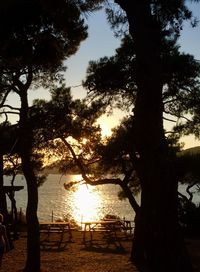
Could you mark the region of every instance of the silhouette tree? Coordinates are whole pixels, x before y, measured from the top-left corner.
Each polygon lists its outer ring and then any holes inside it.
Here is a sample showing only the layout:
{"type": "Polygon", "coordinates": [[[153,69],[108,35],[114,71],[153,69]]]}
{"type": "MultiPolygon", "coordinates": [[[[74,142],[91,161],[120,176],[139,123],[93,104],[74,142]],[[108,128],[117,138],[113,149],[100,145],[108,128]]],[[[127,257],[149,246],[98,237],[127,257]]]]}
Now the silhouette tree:
{"type": "MultiPolygon", "coordinates": [[[[1,123],[0,128],[0,174],[0,200],[1,198],[0,206],[0,210],[1,212],[4,216],[4,220],[6,227],[7,225],[7,230],[9,230],[9,222],[7,206],[6,197],[6,193],[4,189],[4,156],[10,154],[10,155],[16,152],[16,148],[13,148],[15,142],[16,136],[16,129],[13,127],[11,127],[9,122],[5,121],[6,122],[1,123]]],[[[13,247],[9,231],[8,233],[8,237],[11,248],[13,247]]]]}
{"type": "MultiPolygon", "coordinates": [[[[88,91],[88,97],[92,99],[99,99],[112,106],[113,107],[118,107],[123,110],[127,110],[129,114],[134,107],[138,89],[136,83],[136,59],[134,43],[130,36],[125,36],[122,40],[120,48],[116,49],[116,53],[114,56],[101,58],[97,61],[90,61],[87,71],[86,80],[83,81],[83,85],[88,91]]],[[[199,79],[200,67],[199,62],[195,60],[193,56],[189,54],[181,53],[176,39],[167,39],[162,42],[162,52],[161,56],[162,68],[162,83],[164,87],[162,91],[163,107],[163,119],[166,119],[171,122],[181,124],[181,120],[185,122],[188,113],[189,111],[191,116],[190,119],[192,120],[193,113],[199,103],[199,79]]],[[[182,126],[177,126],[173,133],[184,134],[182,126]]]]}
{"type": "Polygon", "coordinates": [[[81,8],[85,11],[91,8],[91,6],[80,6],[79,3],[68,2],[60,0],[55,2],[42,0],[38,1],[33,0],[29,1],[19,0],[21,1],[3,1],[0,5],[0,32],[1,38],[0,45],[1,101],[1,108],[4,105],[9,93],[14,92],[18,95],[21,103],[19,117],[19,135],[18,140],[20,148],[20,154],[22,162],[22,169],[27,182],[28,194],[28,200],[26,214],[28,231],[27,242],[27,258],[25,271],[40,271],[40,258],[39,227],[37,213],[38,196],[37,187],[37,180],[33,165],[34,159],[32,152],[33,139],[32,128],[29,119],[28,91],[39,86],[47,86],[56,81],[61,81],[64,68],[63,63],[64,59],[75,53],[81,41],[87,37],[87,28],[81,15],[81,8]]]}
{"type": "Polygon", "coordinates": [[[51,157],[57,158],[61,157],[61,161],[57,160],[56,164],[63,165],[63,170],[69,168],[74,164],[65,148],[63,150],[63,139],[68,141],[75,146],[76,152],[82,157],[86,155],[89,156],[88,149],[92,150],[92,146],[96,144],[100,141],[100,127],[95,123],[97,119],[102,113],[105,107],[101,102],[95,102],[90,104],[86,104],[85,101],[78,100],[73,100],[70,91],[70,89],[61,84],[61,86],[52,88],[50,91],[51,95],[51,99],[48,101],[38,99],[34,101],[33,107],[30,112],[30,117],[34,133],[34,137],[36,144],[36,149],[39,148],[45,150],[46,154],[51,154],[51,157]]]}
{"type": "Polygon", "coordinates": [[[176,166],[177,164],[177,171],[178,179],[181,184],[185,184],[187,185],[186,190],[187,195],[188,193],[188,198],[180,193],[178,194],[182,197],[186,200],[186,199],[190,202],[194,201],[193,200],[193,194],[195,186],[197,191],[199,190],[200,178],[200,174],[199,167],[200,159],[199,148],[197,147],[191,150],[189,149],[178,153],[177,161],[176,166]]]}
{"type": "Polygon", "coordinates": [[[185,248],[178,224],[177,205],[178,205],[177,188],[178,184],[175,173],[173,161],[170,155],[164,132],[163,123],[163,92],[162,69],[162,41],[166,38],[179,35],[184,19],[191,19],[191,13],[186,6],[184,1],[129,1],[117,0],[113,2],[118,4],[123,11],[121,17],[117,16],[119,13],[115,10],[111,10],[109,15],[112,23],[114,24],[123,22],[127,19],[129,26],[129,32],[133,39],[134,43],[136,59],[135,68],[135,79],[138,90],[135,103],[133,125],[133,144],[134,151],[137,155],[137,171],[141,184],[142,191],[141,198],[141,204],[139,220],[140,224],[140,239],[135,242],[136,247],[140,247],[140,252],[134,250],[132,257],[138,264],[141,270],[152,271],[192,271],[192,267],[185,248]]]}
{"type": "MultiPolygon", "coordinates": [[[[136,83],[136,76],[135,72],[136,62],[134,44],[130,37],[125,37],[120,48],[116,50],[116,55],[110,58],[102,57],[99,61],[91,62],[88,68],[87,77],[83,85],[89,90],[89,95],[92,99],[97,98],[113,105],[118,106],[123,109],[128,107],[134,108],[135,103],[138,90],[136,83]]],[[[184,115],[188,113],[189,110],[191,113],[198,103],[199,101],[199,72],[200,70],[199,63],[194,60],[193,56],[186,54],[180,53],[176,44],[176,39],[169,39],[162,42],[162,51],[161,55],[162,67],[162,80],[163,88],[162,95],[164,120],[168,114],[171,120],[175,121],[174,117],[178,119],[184,119],[184,115]]],[[[129,152],[134,153],[133,146],[134,146],[133,137],[129,137],[129,152]]],[[[128,133],[134,134],[134,128],[130,126],[133,131],[128,133]]],[[[136,167],[137,158],[133,163],[136,167]]],[[[120,147],[118,140],[116,146],[120,147]]],[[[109,162],[113,161],[108,159],[109,162]]],[[[123,136],[125,141],[126,138],[123,136]]],[[[120,156],[120,151],[118,155],[120,156]]]]}
{"type": "Polygon", "coordinates": [[[138,90],[134,113],[134,144],[139,156],[138,163],[139,166],[138,171],[142,189],[141,201],[140,224],[143,237],[140,241],[143,247],[140,256],[137,256],[137,262],[140,257],[143,264],[147,265],[148,271],[192,271],[192,267],[188,258],[178,225],[177,206],[177,181],[174,174],[173,164],[168,154],[168,148],[165,140],[162,117],[163,113],[162,88],[163,89],[161,73],[162,69],[161,62],[161,40],[168,34],[166,30],[172,30],[172,34],[179,32],[181,25],[183,19],[191,17],[185,5],[184,1],[169,1],[171,2],[159,1],[154,4],[149,1],[135,1],[131,10],[131,1],[123,1],[116,1],[126,13],[128,20],[130,33],[134,40],[136,51],[136,79],[138,90]]]}

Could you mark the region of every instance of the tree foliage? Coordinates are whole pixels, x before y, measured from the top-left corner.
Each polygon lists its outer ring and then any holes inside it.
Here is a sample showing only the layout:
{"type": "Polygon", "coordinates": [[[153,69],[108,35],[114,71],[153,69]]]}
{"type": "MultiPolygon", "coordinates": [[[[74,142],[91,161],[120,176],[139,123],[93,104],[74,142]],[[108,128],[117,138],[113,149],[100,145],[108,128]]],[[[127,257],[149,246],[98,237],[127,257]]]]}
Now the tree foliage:
{"type": "Polygon", "coordinates": [[[35,137],[36,149],[44,149],[46,153],[53,157],[58,158],[61,160],[58,165],[62,166],[63,170],[72,167],[74,164],[71,152],[65,144],[65,141],[68,141],[69,145],[80,158],[87,164],[87,161],[92,161],[94,154],[94,148],[100,140],[101,137],[100,128],[96,123],[99,116],[104,112],[105,106],[103,103],[97,101],[88,105],[83,101],[78,100],[73,100],[70,92],[70,88],[63,86],[51,88],[51,99],[48,101],[36,99],[34,102],[32,109],[30,112],[30,118],[35,137]]]}
{"type": "MultiPolygon", "coordinates": [[[[121,47],[116,50],[115,56],[102,58],[99,60],[90,62],[87,71],[87,77],[83,84],[88,90],[89,95],[94,98],[103,99],[107,101],[107,103],[122,108],[134,108],[135,101],[137,93],[136,72],[136,55],[133,41],[130,36],[126,36],[122,41],[121,47]]],[[[189,54],[181,53],[180,49],[175,40],[167,40],[163,42],[162,53],[162,74],[163,96],[163,105],[164,103],[163,114],[171,119],[173,115],[177,119],[183,119],[188,113],[193,114],[199,104],[200,97],[199,95],[200,81],[199,83],[200,67],[199,62],[195,60],[193,56],[189,54]]]]}
{"type": "Polygon", "coordinates": [[[176,39],[179,35],[184,20],[191,19],[192,15],[186,5],[186,1],[131,1],[118,0],[113,1],[119,5],[126,17],[129,25],[129,34],[133,37],[136,59],[136,73],[137,93],[135,102],[133,122],[133,144],[137,165],[136,170],[141,182],[142,193],[141,196],[141,207],[137,214],[132,254],[132,259],[136,261],[141,271],[192,271],[192,267],[178,229],[177,204],[177,179],[175,175],[174,161],[170,154],[163,127],[163,90],[164,84],[163,80],[162,45],[164,40],[171,38],[176,39]]]}
{"type": "MultiPolygon", "coordinates": [[[[0,5],[0,33],[1,37],[0,46],[0,84],[1,100],[0,107],[13,110],[18,110],[19,118],[19,129],[18,140],[23,172],[27,183],[28,192],[27,213],[26,211],[28,233],[27,242],[27,254],[26,271],[40,271],[40,254],[39,231],[39,225],[37,215],[38,194],[37,189],[38,182],[36,174],[34,170],[33,151],[33,133],[29,117],[30,110],[28,102],[28,91],[39,86],[47,87],[56,82],[61,82],[63,78],[62,73],[65,69],[63,61],[76,52],[79,46],[81,41],[87,37],[87,28],[81,13],[80,1],[68,1],[60,0],[56,1],[36,0],[26,1],[22,0],[18,1],[12,0],[8,1],[2,1],[0,5]],[[19,110],[9,105],[4,104],[10,92],[14,92],[19,96],[21,104],[19,110]]],[[[86,11],[90,6],[83,7],[86,11]]]]}
{"type": "Polygon", "coordinates": [[[57,1],[27,1],[21,0],[19,1],[3,1],[0,7],[0,21],[1,25],[0,32],[1,37],[0,46],[0,50],[1,60],[0,64],[1,80],[1,90],[20,92],[18,85],[22,84],[27,87],[34,82],[36,87],[42,83],[44,86],[51,83],[53,79],[58,80],[62,78],[60,73],[63,69],[63,60],[76,52],[81,41],[87,37],[87,28],[81,15],[78,7],[69,1],[66,2],[61,0],[57,1]]]}

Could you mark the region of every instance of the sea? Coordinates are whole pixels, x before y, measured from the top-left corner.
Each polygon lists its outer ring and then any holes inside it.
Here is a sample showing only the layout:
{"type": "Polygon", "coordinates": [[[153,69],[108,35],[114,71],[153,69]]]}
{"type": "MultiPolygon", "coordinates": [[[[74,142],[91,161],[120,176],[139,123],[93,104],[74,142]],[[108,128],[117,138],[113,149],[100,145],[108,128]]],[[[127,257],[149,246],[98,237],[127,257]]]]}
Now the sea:
{"type": "MultiPolygon", "coordinates": [[[[107,185],[90,186],[85,184],[78,185],[69,190],[65,190],[64,183],[71,181],[77,181],[81,180],[81,175],[69,175],[49,174],[45,182],[38,189],[39,198],[38,209],[38,217],[39,221],[62,220],[64,219],[76,221],[78,224],[85,221],[92,221],[99,220],[108,215],[117,217],[128,220],[134,220],[135,214],[127,199],[120,200],[117,194],[121,191],[120,186],[111,184],[107,185]]],[[[14,185],[24,186],[24,189],[15,192],[16,205],[18,210],[24,214],[25,214],[27,203],[27,188],[25,179],[22,175],[18,175],[15,181],[14,185]]],[[[10,185],[11,176],[4,176],[4,185],[10,185]]],[[[7,198],[8,209],[11,208],[10,200],[7,198]]],[[[139,202],[139,195],[138,200],[139,202]]]]}
{"type": "MultiPolygon", "coordinates": [[[[74,221],[79,224],[85,221],[94,221],[99,220],[109,215],[132,221],[134,221],[135,213],[127,199],[119,200],[118,194],[121,190],[120,186],[111,184],[94,186],[84,184],[78,185],[69,190],[65,190],[64,183],[72,181],[81,181],[81,175],[69,175],[49,174],[45,182],[38,189],[39,196],[38,211],[38,217],[39,221],[67,220],[74,221]]],[[[18,210],[24,214],[25,214],[27,203],[27,188],[24,176],[23,175],[18,175],[14,185],[23,185],[25,189],[15,192],[16,205],[18,210]]],[[[194,194],[194,203],[199,205],[200,201],[200,193],[198,192],[194,194]]],[[[4,185],[10,185],[11,176],[4,176],[4,185]]],[[[181,193],[185,194],[186,185],[181,185],[180,184],[179,189],[181,193]]],[[[11,208],[10,200],[7,198],[8,209],[11,208]]],[[[136,200],[140,203],[140,195],[136,196],[136,200]]]]}

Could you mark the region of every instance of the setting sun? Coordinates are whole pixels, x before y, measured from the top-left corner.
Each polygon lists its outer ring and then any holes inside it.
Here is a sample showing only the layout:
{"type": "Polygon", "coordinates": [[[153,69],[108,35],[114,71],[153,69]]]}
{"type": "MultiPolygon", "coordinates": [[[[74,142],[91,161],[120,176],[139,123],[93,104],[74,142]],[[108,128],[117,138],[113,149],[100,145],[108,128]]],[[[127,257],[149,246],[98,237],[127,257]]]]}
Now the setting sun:
{"type": "Polygon", "coordinates": [[[108,137],[112,135],[112,128],[117,127],[115,126],[119,125],[119,119],[112,115],[113,116],[111,116],[104,115],[99,118],[97,123],[100,125],[101,129],[102,137],[108,137]]]}

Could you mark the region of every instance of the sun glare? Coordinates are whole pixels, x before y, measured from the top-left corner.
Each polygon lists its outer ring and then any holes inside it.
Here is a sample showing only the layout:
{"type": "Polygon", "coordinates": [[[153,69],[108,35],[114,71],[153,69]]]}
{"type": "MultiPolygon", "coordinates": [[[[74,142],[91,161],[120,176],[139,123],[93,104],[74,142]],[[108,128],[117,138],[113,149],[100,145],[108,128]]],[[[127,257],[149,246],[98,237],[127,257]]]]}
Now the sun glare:
{"type": "Polygon", "coordinates": [[[84,138],[83,137],[82,142],[84,145],[88,142],[88,139],[84,138]]]}
{"type": "Polygon", "coordinates": [[[106,124],[101,124],[101,133],[103,137],[106,137],[111,136],[112,132],[110,127],[106,124]]]}
{"type": "Polygon", "coordinates": [[[119,119],[116,118],[112,116],[108,116],[104,115],[98,119],[98,124],[100,125],[101,129],[102,137],[108,137],[112,135],[112,128],[116,127],[119,123],[119,119]]]}
{"type": "Polygon", "coordinates": [[[79,185],[77,190],[74,195],[74,206],[73,213],[74,211],[73,217],[78,221],[89,221],[98,219],[97,217],[98,213],[98,209],[101,205],[101,201],[102,201],[100,196],[93,188],[89,187],[86,185],[79,185]]]}

